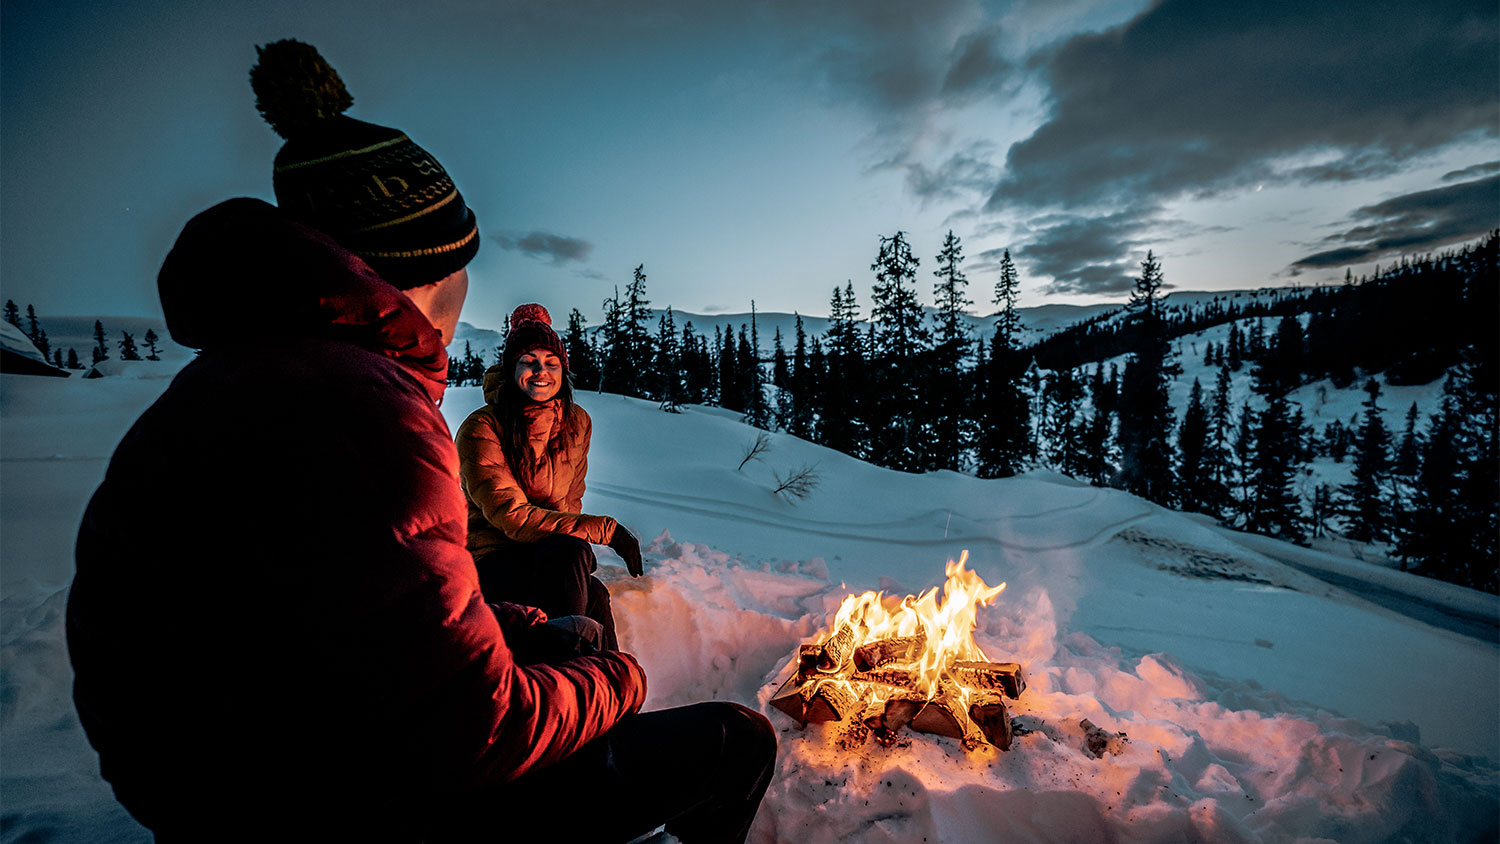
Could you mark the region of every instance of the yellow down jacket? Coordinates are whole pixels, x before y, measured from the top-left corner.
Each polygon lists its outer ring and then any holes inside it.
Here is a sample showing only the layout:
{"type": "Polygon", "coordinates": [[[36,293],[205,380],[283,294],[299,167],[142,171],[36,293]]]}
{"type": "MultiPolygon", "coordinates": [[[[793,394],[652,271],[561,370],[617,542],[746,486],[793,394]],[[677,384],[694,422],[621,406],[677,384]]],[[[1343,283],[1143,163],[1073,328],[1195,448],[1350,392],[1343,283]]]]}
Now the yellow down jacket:
{"type": "Polygon", "coordinates": [[[468,506],[468,550],[476,560],[507,545],[537,541],[559,533],[597,544],[608,544],[617,525],[612,517],[581,513],[593,421],[580,405],[573,405],[571,423],[564,426],[560,400],[534,404],[525,409],[528,422],[528,455],[532,462],[530,477],[523,484],[509,464],[501,446],[500,425],[494,407],[504,375],[499,366],[493,366],[484,374],[485,405],[472,412],[461,425],[456,436],[461,482],[468,506]]]}

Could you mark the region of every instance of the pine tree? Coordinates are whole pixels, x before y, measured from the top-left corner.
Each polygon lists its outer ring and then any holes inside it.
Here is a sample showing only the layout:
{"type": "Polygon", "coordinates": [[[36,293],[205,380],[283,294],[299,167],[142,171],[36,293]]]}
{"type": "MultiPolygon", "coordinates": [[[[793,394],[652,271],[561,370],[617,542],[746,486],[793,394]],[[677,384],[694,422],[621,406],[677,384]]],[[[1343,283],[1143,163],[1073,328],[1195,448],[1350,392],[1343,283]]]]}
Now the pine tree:
{"type": "Polygon", "coordinates": [[[1272,396],[1264,410],[1257,414],[1250,462],[1248,508],[1245,527],[1251,531],[1291,541],[1302,541],[1304,537],[1304,518],[1293,484],[1300,468],[1302,425],[1302,413],[1283,396],[1272,396]]]}
{"type": "Polygon", "coordinates": [[[993,302],[999,307],[984,380],[983,403],[978,414],[981,421],[977,445],[978,474],[982,477],[1008,477],[1017,473],[1035,450],[1031,431],[1030,395],[1025,388],[1024,376],[1029,364],[1020,347],[1020,326],[1017,304],[1019,289],[1018,275],[1007,248],[1003,254],[993,302]]]}
{"type": "Polygon", "coordinates": [[[874,421],[871,430],[876,463],[912,473],[928,468],[927,448],[931,434],[923,388],[931,373],[931,359],[926,355],[932,343],[915,287],[915,271],[920,262],[914,257],[902,231],[890,237],[881,237],[877,258],[870,268],[877,275],[872,291],[871,359],[874,366],[874,384],[880,390],[882,418],[874,421]]]}
{"type": "Polygon", "coordinates": [[[799,438],[810,439],[812,431],[812,410],[815,400],[813,393],[806,334],[803,321],[799,314],[794,313],[795,321],[795,336],[789,374],[791,399],[791,407],[785,423],[788,432],[799,438]]]}
{"type": "Polygon", "coordinates": [[[604,319],[600,332],[601,352],[600,380],[598,389],[602,391],[607,387],[613,392],[627,394],[628,377],[627,372],[630,368],[630,358],[629,339],[625,325],[626,313],[619,297],[617,286],[611,298],[605,299],[602,304],[604,319]]]}
{"type": "Polygon", "coordinates": [[[1081,442],[1084,458],[1082,477],[1096,485],[1103,485],[1114,470],[1111,459],[1110,439],[1112,430],[1112,398],[1109,394],[1111,386],[1106,379],[1102,360],[1096,366],[1090,381],[1089,391],[1092,410],[1081,442]]]}
{"type": "Polygon", "coordinates": [[[1182,510],[1193,512],[1210,512],[1208,487],[1212,480],[1212,470],[1208,454],[1210,447],[1210,419],[1204,403],[1201,383],[1195,377],[1178,432],[1177,442],[1179,490],[1179,505],[1182,510]]]}
{"type": "Polygon", "coordinates": [[[680,347],[683,363],[684,404],[706,404],[711,393],[713,376],[711,357],[704,338],[696,334],[690,321],[683,326],[680,342],[680,347]]]}
{"type": "Polygon", "coordinates": [[[1384,423],[1378,402],[1381,392],[1380,384],[1373,378],[1367,382],[1365,389],[1369,397],[1363,404],[1366,410],[1356,438],[1356,453],[1351,481],[1339,487],[1339,500],[1347,535],[1351,540],[1364,543],[1385,541],[1390,538],[1390,516],[1389,503],[1385,498],[1385,487],[1390,469],[1390,437],[1384,423]]]}
{"type": "Polygon", "coordinates": [[[851,281],[842,289],[835,287],[830,301],[831,315],[825,354],[826,366],[825,387],[820,393],[819,443],[856,457],[865,457],[865,425],[862,416],[866,379],[863,345],[858,326],[859,309],[851,281]]]}
{"type": "Polygon", "coordinates": [[[1222,519],[1231,512],[1232,504],[1229,488],[1231,480],[1230,451],[1232,380],[1227,362],[1221,356],[1208,421],[1208,435],[1204,458],[1207,481],[1203,511],[1222,519]]]}
{"type": "Polygon", "coordinates": [[[122,338],[119,342],[122,361],[137,361],[141,359],[137,346],[133,337],[129,332],[122,331],[122,338]]]}
{"type": "Polygon", "coordinates": [[[28,329],[24,332],[40,352],[44,360],[48,359],[51,355],[51,347],[46,333],[39,324],[33,306],[28,303],[27,310],[28,329]]]}
{"type": "Polygon", "coordinates": [[[1131,295],[1131,307],[1141,328],[1141,341],[1132,355],[1122,378],[1119,412],[1119,435],[1121,463],[1118,479],[1121,488],[1168,507],[1175,502],[1175,481],[1171,464],[1170,433],[1174,425],[1170,396],[1170,374],[1175,368],[1161,313],[1159,293],[1164,282],[1161,266],[1149,250],[1131,295]]]}
{"type": "Polygon", "coordinates": [[[651,385],[657,383],[654,349],[648,321],[650,317],[649,301],[646,297],[646,275],[643,263],[634,269],[632,280],[627,286],[625,299],[623,303],[623,324],[626,352],[624,359],[629,366],[621,376],[622,383],[620,391],[630,396],[649,397],[651,385]]]}
{"type": "Polygon", "coordinates": [[[672,307],[668,306],[658,320],[656,373],[658,378],[657,395],[662,411],[679,414],[684,390],[681,353],[672,307]]]}
{"type": "Polygon", "coordinates": [[[957,470],[962,469],[962,458],[974,435],[973,412],[965,386],[967,362],[971,352],[970,326],[967,319],[967,308],[972,304],[965,291],[969,281],[958,266],[964,261],[960,239],[950,229],[936,258],[937,269],[933,272],[938,280],[935,286],[936,326],[930,386],[925,392],[932,426],[928,454],[927,468],[957,470]]]}
{"type": "Polygon", "coordinates": [[[96,320],[94,333],[95,345],[93,351],[93,362],[96,364],[104,360],[108,359],[109,355],[106,336],[101,321],[96,320]]]}
{"type": "Polygon", "coordinates": [[[19,329],[22,329],[19,308],[13,300],[7,299],[3,311],[3,319],[19,329]]]}
{"type": "Polygon", "coordinates": [[[66,367],[72,369],[81,369],[83,368],[77,356],[76,349],[70,347],[68,351],[66,367]]]}
{"type": "Polygon", "coordinates": [[[564,342],[567,353],[569,370],[574,380],[574,387],[580,390],[593,390],[599,387],[599,369],[587,331],[587,320],[576,307],[570,310],[564,342]]]}
{"type": "Polygon", "coordinates": [[[57,348],[53,350],[53,364],[58,368],[63,368],[64,364],[64,360],[63,353],[61,348],[57,348]]]}
{"type": "Polygon", "coordinates": [[[745,411],[747,422],[756,428],[767,429],[771,426],[771,409],[765,394],[765,380],[761,365],[755,302],[752,300],[752,317],[748,344],[742,329],[741,340],[741,366],[745,379],[746,403],[745,411]]]}
{"type": "Polygon", "coordinates": [[[143,338],[148,350],[147,360],[160,361],[158,345],[160,339],[153,329],[148,328],[143,338]]]}

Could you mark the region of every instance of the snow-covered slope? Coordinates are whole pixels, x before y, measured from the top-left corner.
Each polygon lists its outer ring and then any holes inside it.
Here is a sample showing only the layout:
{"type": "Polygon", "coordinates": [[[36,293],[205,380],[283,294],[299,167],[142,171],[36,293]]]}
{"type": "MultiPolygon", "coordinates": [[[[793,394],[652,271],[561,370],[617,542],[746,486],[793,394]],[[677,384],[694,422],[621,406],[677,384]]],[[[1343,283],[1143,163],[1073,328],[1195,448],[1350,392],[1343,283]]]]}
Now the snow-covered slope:
{"type": "MultiPolygon", "coordinates": [[[[1447,841],[1494,840],[1497,816],[1500,674],[1492,598],[1459,608],[1474,623],[1455,629],[1413,618],[1402,598],[1409,576],[1381,570],[1388,597],[1379,605],[1346,590],[1278,560],[1306,550],[1226,532],[1114,490],[1094,489],[1048,472],[995,482],[949,473],[905,476],[778,434],[768,454],[735,470],[755,432],[721,411],[699,408],[669,416],[650,403],[611,395],[584,394],[596,426],[585,510],[614,515],[644,536],[648,576],[634,581],[600,548],[625,646],[637,653],[650,676],[650,709],[706,698],[734,699],[765,710],[780,732],[779,770],[751,838],[754,842],[909,842],[1447,841]],[[1019,724],[1030,729],[1009,752],[965,751],[953,740],[919,735],[888,749],[871,742],[843,750],[837,725],[800,728],[764,704],[788,658],[850,590],[917,591],[941,582],[944,563],[967,549],[976,572],[1009,588],[981,616],[977,640],[992,659],[1023,662],[1031,685],[1014,709],[1019,724]],[[1080,718],[1129,735],[1121,754],[1093,760],[1081,751],[1080,718]],[[771,493],[775,476],[812,465],[822,482],[805,500],[788,501],[771,493]]],[[[30,379],[3,375],[0,385],[0,782],[3,841],[134,842],[150,838],[112,801],[72,710],[62,622],[76,523],[114,444],[163,382],[137,379],[30,379]]],[[[477,387],[451,390],[442,407],[453,425],[481,401],[477,387]]]]}

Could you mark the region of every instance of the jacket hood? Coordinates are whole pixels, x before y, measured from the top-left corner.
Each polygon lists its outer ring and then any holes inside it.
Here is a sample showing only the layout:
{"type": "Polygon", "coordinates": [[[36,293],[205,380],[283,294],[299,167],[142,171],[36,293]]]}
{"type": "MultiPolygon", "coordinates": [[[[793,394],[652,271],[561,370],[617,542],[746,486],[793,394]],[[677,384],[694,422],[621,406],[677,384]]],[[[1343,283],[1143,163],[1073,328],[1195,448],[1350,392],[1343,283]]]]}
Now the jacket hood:
{"type": "Polygon", "coordinates": [[[238,198],[218,204],[188,221],[158,275],[159,293],[169,333],[176,342],[192,348],[208,350],[235,343],[291,336],[316,336],[343,340],[386,355],[420,377],[435,401],[441,397],[446,381],[448,358],[437,329],[405,294],[381,278],[360,259],[318,231],[291,220],[273,206],[258,199],[238,198]]]}
{"type": "Polygon", "coordinates": [[[496,406],[501,388],[506,378],[506,367],[502,364],[493,364],[484,372],[482,383],[482,393],[486,404],[492,407],[496,406]]]}

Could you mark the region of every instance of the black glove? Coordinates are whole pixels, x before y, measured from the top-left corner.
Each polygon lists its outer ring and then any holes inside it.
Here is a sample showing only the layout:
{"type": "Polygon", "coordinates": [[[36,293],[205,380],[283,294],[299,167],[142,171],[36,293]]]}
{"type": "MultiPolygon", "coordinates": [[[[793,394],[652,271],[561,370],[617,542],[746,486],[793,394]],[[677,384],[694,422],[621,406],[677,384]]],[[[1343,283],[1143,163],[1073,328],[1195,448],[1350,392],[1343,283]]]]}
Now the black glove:
{"type": "Polygon", "coordinates": [[[608,546],[625,561],[628,572],[634,577],[640,577],[643,573],[643,564],[639,542],[623,525],[618,524],[608,546]]]}

